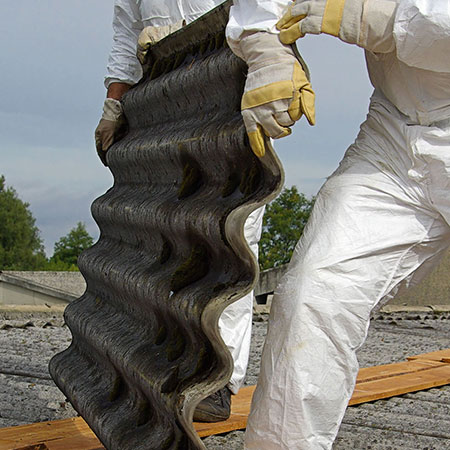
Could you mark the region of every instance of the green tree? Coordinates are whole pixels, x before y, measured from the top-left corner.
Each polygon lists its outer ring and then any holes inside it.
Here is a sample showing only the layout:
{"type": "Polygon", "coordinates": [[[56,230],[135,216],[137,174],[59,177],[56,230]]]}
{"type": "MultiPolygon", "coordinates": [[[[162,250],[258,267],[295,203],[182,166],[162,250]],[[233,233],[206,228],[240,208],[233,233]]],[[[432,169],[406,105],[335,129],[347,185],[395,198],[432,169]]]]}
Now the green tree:
{"type": "Polygon", "coordinates": [[[262,270],[282,265],[289,262],[296,244],[301,235],[310,215],[314,202],[315,198],[307,199],[304,194],[298,192],[296,185],[289,188],[284,188],[280,195],[266,207],[263,223],[263,229],[261,239],[259,245],[259,263],[262,270]]]}
{"type": "Polygon", "coordinates": [[[17,192],[11,187],[7,187],[5,183],[5,178],[2,174],[0,177],[0,269],[5,270],[39,270],[45,265],[46,261],[43,245],[39,230],[35,224],[35,220],[29,209],[29,204],[22,201],[18,196],[17,192]]]}
{"type": "Polygon", "coordinates": [[[76,227],[71,230],[67,235],[60,238],[58,242],[55,243],[54,248],[54,253],[49,262],[48,270],[77,270],[77,260],[82,251],[92,246],[93,242],[93,238],[88,233],[83,222],[78,222],[76,227]]]}

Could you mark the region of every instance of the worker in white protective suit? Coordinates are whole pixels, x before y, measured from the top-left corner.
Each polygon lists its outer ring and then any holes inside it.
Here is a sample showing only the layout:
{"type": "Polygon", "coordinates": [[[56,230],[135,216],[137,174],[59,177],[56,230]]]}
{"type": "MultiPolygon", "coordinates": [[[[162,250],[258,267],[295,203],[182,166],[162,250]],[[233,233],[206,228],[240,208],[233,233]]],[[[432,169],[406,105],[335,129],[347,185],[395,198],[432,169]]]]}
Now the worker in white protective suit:
{"type": "Polygon", "coordinates": [[[258,384],[254,395],[245,441],[245,448],[263,450],[331,449],[353,390],[358,369],[356,351],[366,339],[371,311],[393,296],[399,288],[414,285],[437,264],[450,244],[450,0],[300,0],[294,1],[235,0],[227,30],[228,42],[236,54],[248,62],[249,74],[243,100],[243,114],[256,154],[263,152],[264,134],[275,138],[288,134],[294,119],[285,113],[299,95],[307,118],[309,92],[298,88],[293,76],[296,63],[287,46],[306,34],[329,34],[365,49],[368,70],[374,89],[367,118],[339,166],[320,190],[308,225],[296,248],[288,270],[274,296],[258,384]],[[290,82],[292,92],[287,96],[285,87],[290,82]]]}
{"type": "MultiPolygon", "coordinates": [[[[107,165],[106,154],[111,145],[123,136],[124,121],[120,99],[124,93],[142,78],[142,69],[138,57],[143,61],[150,45],[196,19],[208,11],[221,4],[222,0],[115,0],[113,21],[114,39],[109,59],[105,81],[107,96],[104,105],[103,114],[95,133],[97,151],[102,162],[107,165]]],[[[244,381],[248,363],[250,348],[253,302],[253,291],[225,309],[219,320],[220,333],[232,356],[234,364],[234,369],[230,380],[226,387],[218,391],[201,402],[194,413],[194,420],[208,422],[213,422],[227,419],[230,414],[231,393],[237,394],[244,381]]],[[[247,220],[244,227],[244,235],[251,250],[257,259],[258,253],[258,243],[261,235],[264,206],[254,211],[247,220]]]]}

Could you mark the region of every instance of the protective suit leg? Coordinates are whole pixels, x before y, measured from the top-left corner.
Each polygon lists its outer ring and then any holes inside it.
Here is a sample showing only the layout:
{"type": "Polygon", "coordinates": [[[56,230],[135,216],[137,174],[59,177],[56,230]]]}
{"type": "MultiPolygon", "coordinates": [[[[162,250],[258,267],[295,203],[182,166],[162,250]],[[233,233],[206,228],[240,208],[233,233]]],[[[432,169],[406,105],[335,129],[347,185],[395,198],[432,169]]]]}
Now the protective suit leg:
{"type": "Polygon", "coordinates": [[[294,252],[288,271],[274,296],[258,382],[247,427],[245,448],[263,450],[306,450],[331,448],[353,390],[358,370],[356,351],[365,341],[372,309],[398,285],[409,280],[418,269],[431,269],[450,245],[450,226],[430,201],[428,182],[420,183],[411,178],[412,161],[407,154],[408,143],[393,146],[393,141],[401,136],[389,136],[383,129],[378,135],[375,129],[380,123],[373,119],[371,134],[367,134],[364,125],[356,143],[349,149],[339,168],[327,181],[319,193],[308,225],[294,252]],[[390,140],[383,143],[380,147],[377,138],[390,140]],[[381,155],[385,148],[390,154],[381,155]]]}
{"type": "MultiPolygon", "coordinates": [[[[250,348],[253,305],[254,296],[253,291],[244,297],[227,307],[222,314],[219,320],[219,327],[221,336],[231,353],[234,363],[234,370],[228,386],[232,393],[237,394],[244,381],[248,363],[250,348]]],[[[261,207],[250,214],[245,223],[244,228],[244,235],[250,248],[257,259],[258,257],[258,243],[261,235],[263,218],[265,207],[261,207]]]]}

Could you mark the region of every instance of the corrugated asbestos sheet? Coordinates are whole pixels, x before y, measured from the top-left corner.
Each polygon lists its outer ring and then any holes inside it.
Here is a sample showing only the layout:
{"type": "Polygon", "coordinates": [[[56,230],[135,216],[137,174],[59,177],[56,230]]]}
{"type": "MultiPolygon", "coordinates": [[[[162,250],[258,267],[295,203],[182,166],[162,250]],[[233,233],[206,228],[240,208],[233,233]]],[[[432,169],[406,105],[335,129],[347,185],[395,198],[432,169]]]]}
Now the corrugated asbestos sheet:
{"type": "Polygon", "coordinates": [[[209,14],[155,45],[143,81],[124,97],[124,108],[130,127],[128,135],[110,150],[109,165],[114,177],[114,186],[92,204],[92,213],[101,231],[100,240],[80,257],[79,266],[87,282],[86,293],[66,309],[65,318],[74,338],[70,347],[53,358],[50,364],[51,376],[108,449],[204,449],[191,424],[193,410],[200,400],[226,384],[232,371],[231,356],[219,337],[218,318],[225,307],[251,290],[257,275],[257,265],[243,239],[243,223],[250,212],[273,197],[282,184],[282,168],[270,147],[262,160],[257,159],[249,148],[240,114],[240,101],[247,67],[226,46],[224,32],[229,6],[227,2],[209,14]]]}

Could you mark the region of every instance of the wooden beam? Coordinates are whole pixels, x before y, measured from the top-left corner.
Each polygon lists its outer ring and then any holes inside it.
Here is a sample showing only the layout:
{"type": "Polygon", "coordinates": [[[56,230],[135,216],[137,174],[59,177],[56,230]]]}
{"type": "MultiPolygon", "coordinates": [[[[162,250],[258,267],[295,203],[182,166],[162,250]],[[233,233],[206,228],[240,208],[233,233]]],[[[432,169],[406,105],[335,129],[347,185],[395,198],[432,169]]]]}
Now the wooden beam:
{"type": "Polygon", "coordinates": [[[450,349],[445,349],[441,350],[428,353],[412,356],[407,358],[408,361],[417,360],[429,360],[450,363],[450,349]]]}
{"type": "Polygon", "coordinates": [[[62,420],[45,422],[0,429],[0,450],[21,450],[33,445],[44,444],[48,446],[51,442],[65,438],[70,438],[80,436],[95,436],[83,419],[78,417],[62,420]]]}
{"type": "Polygon", "coordinates": [[[448,384],[450,384],[450,364],[443,363],[438,365],[416,371],[408,372],[386,378],[382,378],[357,384],[349,404],[349,406],[405,394],[410,392],[414,392],[448,384]]]}
{"type": "MultiPolygon", "coordinates": [[[[450,384],[450,349],[408,357],[405,362],[377,366],[360,369],[355,389],[350,401],[349,406],[391,397],[434,387],[450,384]]],[[[105,450],[86,422],[80,417],[56,421],[39,423],[0,429],[0,450],[66,450],[70,449],[85,450],[105,450]]],[[[194,423],[195,429],[200,437],[223,433],[245,428],[255,386],[250,386],[241,389],[238,395],[232,397],[231,415],[228,420],[216,423],[194,423]]]]}

